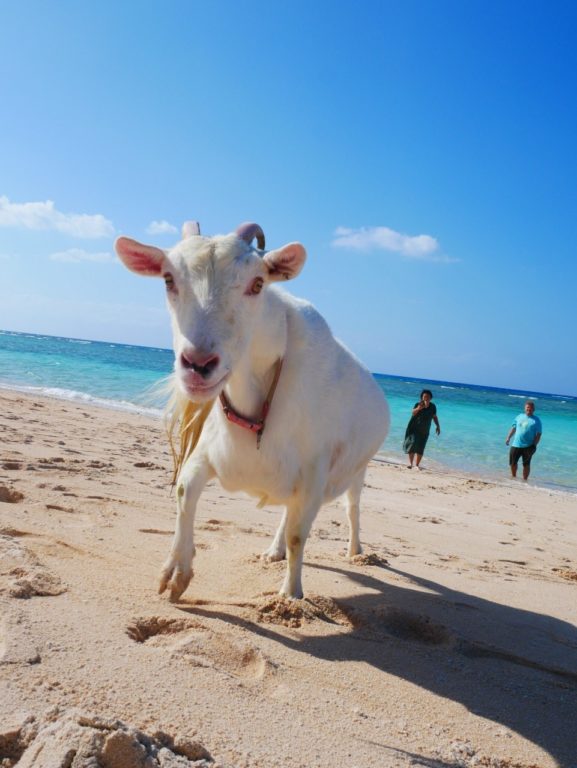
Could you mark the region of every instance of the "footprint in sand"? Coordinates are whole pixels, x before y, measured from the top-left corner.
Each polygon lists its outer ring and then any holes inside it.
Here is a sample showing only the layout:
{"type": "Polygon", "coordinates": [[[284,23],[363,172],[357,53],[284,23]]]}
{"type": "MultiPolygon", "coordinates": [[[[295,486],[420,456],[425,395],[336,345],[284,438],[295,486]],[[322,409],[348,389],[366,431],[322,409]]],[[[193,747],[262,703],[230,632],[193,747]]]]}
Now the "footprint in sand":
{"type": "Polygon", "coordinates": [[[154,616],[134,620],[126,630],[129,637],[137,643],[145,643],[150,646],[168,649],[174,655],[197,667],[210,668],[232,676],[244,679],[260,679],[275,669],[275,665],[263,655],[260,650],[248,644],[237,644],[211,630],[200,622],[193,619],[160,617],[154,616]]]}
{"type": "Polygon", "coordinates": [[[205,634],[188,633],[173,649],[174,655],[180,657],[193,666],[210,668],[231,676],[245,680],[260,680],[266,675],[274,672],[276,665],[266,658],[260,650],[249,644],[236,644],[221,636],[212,633],[208,639],[205,634]]]}

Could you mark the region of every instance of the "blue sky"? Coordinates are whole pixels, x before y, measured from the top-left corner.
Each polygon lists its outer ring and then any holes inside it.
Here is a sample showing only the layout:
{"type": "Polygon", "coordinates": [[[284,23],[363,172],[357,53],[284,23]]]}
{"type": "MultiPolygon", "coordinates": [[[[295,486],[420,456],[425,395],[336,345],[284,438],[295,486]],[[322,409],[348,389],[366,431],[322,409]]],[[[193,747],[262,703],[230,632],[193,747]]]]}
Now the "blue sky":
{"type": "Polygon", "coordinates": [[[160,282],[131,275],[114,259],[113,241],[120,233],[167,248],[174,243],[184,220],[199,219],[204,234],[228,233],[244,220],[259,221],[272,248],[297,239],[308,249],[308,264],[289,290],[312,301],[323,312],[334,331],[375,372],[577,395],[577,265],[577,6],[574,2],[413,0],[293,0],[234,0],[144,2],[7,0],[0,6],[0,42],[5,72],[0,82],[0,328],[170,347],[169,325],[160,282]]]}

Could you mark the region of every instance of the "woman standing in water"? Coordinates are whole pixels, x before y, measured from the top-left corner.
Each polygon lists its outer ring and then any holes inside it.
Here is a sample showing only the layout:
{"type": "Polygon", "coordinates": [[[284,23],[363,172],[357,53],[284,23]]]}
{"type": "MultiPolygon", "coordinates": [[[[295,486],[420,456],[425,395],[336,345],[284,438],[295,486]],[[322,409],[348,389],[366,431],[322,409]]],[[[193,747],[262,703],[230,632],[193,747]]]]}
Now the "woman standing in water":
{"type": "Polygon", "coordinates": [[[425,388],[421,393],[420,397],[420,401],[416,403],[412,411],[412,415],[406,430],[403,446],[404,452],[408,454],[409,458],[409,462],[408,468],[412,468],[414,462],[417,469],[421,469],[420,464],[430,432],[431,422],[434,421],[436,426],[436,434],[440,435],[440,425],[436,414],[437,410],[435,405],[431,401],[433,397],[432,392],[425,388]]]}

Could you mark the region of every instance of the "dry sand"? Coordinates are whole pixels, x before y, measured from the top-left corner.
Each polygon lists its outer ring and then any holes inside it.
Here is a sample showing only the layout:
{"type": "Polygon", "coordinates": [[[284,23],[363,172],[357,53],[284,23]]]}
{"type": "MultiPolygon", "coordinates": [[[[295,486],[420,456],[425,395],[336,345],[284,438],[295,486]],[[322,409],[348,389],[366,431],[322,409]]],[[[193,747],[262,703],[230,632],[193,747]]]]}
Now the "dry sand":
{"type": "Polygon", "coordinates": [[[433,767],[577,766],[577,497],[506,482],[498,485],[476,479],[373,462],[368,473],[361,523],[365,554],[350,563],[344,556],[347,528],[343,507],[335,503],[321,510],[306,547],[303,577],[306,599],[289,603],[276,597],[285,566],[259,561],[279,521],[279,509],[258,510],[251,499],[231,495],[212,483],[201,497],[197,519],[197,553],[194,582],[176,605],[157,595],[157,575],[169,548],[175,508],[169,484],[171,460],[161,423],[145,417],[4,391],[0,395],[0,765],[41,768],[169,766],[348,768],[415,765],[433,767]]]}

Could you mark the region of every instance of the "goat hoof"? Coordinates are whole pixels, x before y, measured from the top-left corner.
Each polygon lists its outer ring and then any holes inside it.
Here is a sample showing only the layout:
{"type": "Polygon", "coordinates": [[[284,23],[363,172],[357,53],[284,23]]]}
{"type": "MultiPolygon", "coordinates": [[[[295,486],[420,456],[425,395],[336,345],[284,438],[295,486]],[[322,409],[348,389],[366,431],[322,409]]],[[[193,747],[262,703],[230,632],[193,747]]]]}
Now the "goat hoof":
{"type": "Polygon", "coordinates": [[[184,591],[184,590],[179,588],[179,587],[172,586],[170,591],[169,600],[171,603],[175,603],[179,601],[180,598],[184,591]]]}
{"type": "Polygon", "coordinates": [[[286,559],[286,553],[281,550],[267,550],[261,554],[260,558],[263,562],[267,563],[278,562],[286,559]]]}
{"type": "Polygon", "coordinates": [[[170,586],[170,594],[169,598],[171,602],[176,602],[181,596],[187,588],[193,575],[192,569],[184,572],[177,568],[168,570],[164,570],[161,576],[159,588],[159,594],[162,594],[170,586]]]}
{"type": "Polygon", "coordinates": [[[303,599],[304,595],[303,590],[295,590],[292,592],[288,590],[283,587],[279,592],[280,596],[288,600],[298,600],[303,599]]]}

